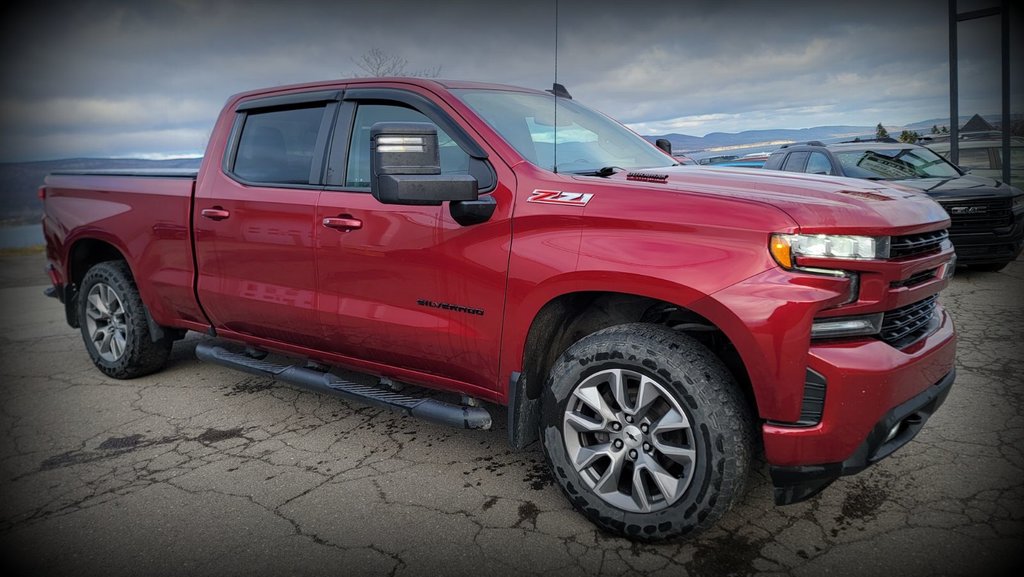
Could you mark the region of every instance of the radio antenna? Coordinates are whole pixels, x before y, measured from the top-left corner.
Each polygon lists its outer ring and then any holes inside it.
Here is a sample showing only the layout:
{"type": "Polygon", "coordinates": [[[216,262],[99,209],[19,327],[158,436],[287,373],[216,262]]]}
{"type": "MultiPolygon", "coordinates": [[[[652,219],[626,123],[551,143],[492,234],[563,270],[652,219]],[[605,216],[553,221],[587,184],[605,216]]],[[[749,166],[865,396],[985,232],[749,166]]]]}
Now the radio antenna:
{"type": "Polygon", "coordinates": [[[554,106],[553,149],[553,172],[558,173],[557,152],[557,135],[558,119],[557,119],[559,91],[558,76],[558,28],[559,6],[559,0],[554,0],[554,6],[555,10],[554,19],[554,76],[552,88],[554,106]]]}
{"type": "Polygon", "coordinates": [[[555,13],[554,16],[554,80],[551,89],[546,90],[553,95],[554,108],[553,139],[553,172],[558,173],[557,153],[558,99],[561,98],[572,100],[572,97],[563,85],[558,83],[558,30],[559,0],[554,0],[555,13]]]}

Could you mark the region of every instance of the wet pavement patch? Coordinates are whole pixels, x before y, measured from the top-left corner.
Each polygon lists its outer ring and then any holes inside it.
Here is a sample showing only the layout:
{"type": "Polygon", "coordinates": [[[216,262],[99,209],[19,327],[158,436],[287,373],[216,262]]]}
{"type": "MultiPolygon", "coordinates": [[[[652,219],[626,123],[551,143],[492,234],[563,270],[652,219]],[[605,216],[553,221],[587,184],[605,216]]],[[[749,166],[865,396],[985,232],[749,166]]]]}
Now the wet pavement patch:
{"type": "Polygon", "coordinates": [[[514,526],[519,528],[523,523],[528,521],[536,529],[537,518],[540,512],[539,508],[531,501],[525,501],[519,506],[518,513],[519,517],[514,526]]]}
{"type": "Polygon", "coordinates": [[[120,450],[131,449],[137,447],[145,436],[138,434],[134,434],[126,437],[112,437],[107,439],[98,446],[98,449],[103,450],[120,450]]]}
{"type": "Polygon", "coordinates": [[[537,491],[544,490],[554,485],[554,479],[551,475],[545,462],[540,462],[534,461],[527,472],[523,479],[523,483],[528,483],[531,489],[537,491]]]}
{"type": "Polygon", "coordinates": [[[89,454],[78,451],[70,451],[61,454],[52,456],[44,460],[39,467],[39,471],[46,471],[73,465],[91,460],[93,460],[89,454]]]}
{"type": "Polygon", "coordinates": [[[272,379],[257,377],[249,377],[231,386],[231,389],[223,395],[228,397],[243,394],[253,394],[274,388],[274,382],[272,379]]]}
{"type": "Polygon", "coordinates": [[[856,521],[873,517],[880,508],[890,497],[887,487],[881,485],[876,482],[871,484],[871,477],[855,480],[845,496],[840,510],[840,514],[833,519],[838,525],[830,531],[833,537],[837,536],[840,531],[856,521]]]}
{"type": "Polygon", "coordinates": [[[686,564],[687,573],[695,577],[745,577],[758,573],[753,565],[754,561],[761,557],[761,550],[766,541],[749,539],[741,535],[729,533],[710,539],[701,539],[694,543],[696,550],[691,561],[686,564]]]}
{"type": "Polygon", "coordinates": [[[243,438],[243,428],[236,428],[225,430],[220,430],[212,428],[208,428],[207,430],[194,439],[205,444],[211,444],[235,438],[243,438]]]}

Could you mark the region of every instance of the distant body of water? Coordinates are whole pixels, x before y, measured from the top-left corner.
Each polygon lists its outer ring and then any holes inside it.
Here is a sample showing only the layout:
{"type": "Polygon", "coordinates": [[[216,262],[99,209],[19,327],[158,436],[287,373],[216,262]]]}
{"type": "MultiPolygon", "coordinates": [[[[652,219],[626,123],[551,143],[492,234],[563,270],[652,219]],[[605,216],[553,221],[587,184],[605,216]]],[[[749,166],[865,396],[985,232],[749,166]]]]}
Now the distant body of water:
{"type": "Polygon", "coordinates": [[[41,245],[45,243],[41,224],[37,223],[36,224],[11,226],[7,227],[0,227],[0,249],[19,248],[41,245]]]}

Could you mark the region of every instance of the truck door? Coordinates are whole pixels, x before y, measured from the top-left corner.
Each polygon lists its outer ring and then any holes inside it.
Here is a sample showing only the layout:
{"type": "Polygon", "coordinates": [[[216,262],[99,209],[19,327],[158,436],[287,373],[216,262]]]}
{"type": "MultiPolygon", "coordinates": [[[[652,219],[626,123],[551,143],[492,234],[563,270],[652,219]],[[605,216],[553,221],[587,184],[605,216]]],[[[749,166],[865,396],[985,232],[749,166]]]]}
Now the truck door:
{"type": "Polygon", "coordinates": [[[316,93],[243,102],[237,110],[222,167],[212,167],[199,181],[193,216],[198,272],[197,292],[205,312],[218,329],[311,347],[320,341],[315,309],[314,216],[321,181],[327,136],[338,104],[335,93],[316,93]]]}
{"type": "Polygon", "coordinates": [[[441,105],[413,92],[394,89],[348,89],[339,114],[328,165],[327,184],[317,207],[315,236],[318,282],[318,312],[324,336],[334,352],[494,389],[497,384],[499,350],[511,232],[512,192],[508,187],[515,177],[499,160],[472,158],[487,155],[441,105]],[[370,193],[370,126],[381,121],[433,122],[438,128],[442,173],[472,173],[498,205],[488,222],[464,227],[453,220],[448,202],[440,206],[404,206],[380,204],[370,193]]]}

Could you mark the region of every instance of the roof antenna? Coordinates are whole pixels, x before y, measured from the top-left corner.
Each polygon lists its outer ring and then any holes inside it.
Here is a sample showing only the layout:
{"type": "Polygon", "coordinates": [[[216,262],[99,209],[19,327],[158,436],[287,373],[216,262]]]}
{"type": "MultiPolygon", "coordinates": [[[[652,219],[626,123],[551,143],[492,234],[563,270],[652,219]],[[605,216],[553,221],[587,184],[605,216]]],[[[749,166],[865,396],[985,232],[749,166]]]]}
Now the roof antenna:
{"type": "Polygon", "coordinates": [[[554,6],[555,10],[554,19],[554,72],[553,85],[550,91],[554,96],[554,120],[553,132],[554,136],[553,140],[553,172],[558,173],[557,152],[557,136],[558,118],[557,120],[558,105],[557,101],[561,93],[568,94],[564,87],[558,83],[558,27],[559,5],[558,0],[554,0],[554,6]]]}

